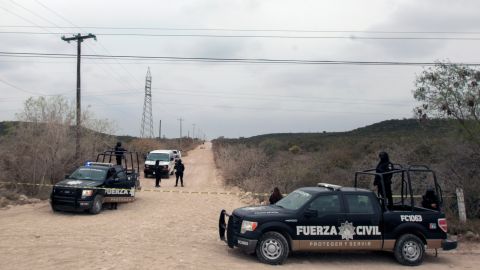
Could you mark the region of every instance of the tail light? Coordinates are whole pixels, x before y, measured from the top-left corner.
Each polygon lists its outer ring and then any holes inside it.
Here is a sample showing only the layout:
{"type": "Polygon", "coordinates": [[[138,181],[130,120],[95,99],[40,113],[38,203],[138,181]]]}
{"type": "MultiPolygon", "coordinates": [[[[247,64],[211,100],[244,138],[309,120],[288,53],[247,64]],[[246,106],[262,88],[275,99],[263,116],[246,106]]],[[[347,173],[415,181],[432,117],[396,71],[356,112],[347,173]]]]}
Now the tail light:
{"type": "Polygon", "coordinates": [[[442,218],[438,219],[438,224],[440,228],[440,229],[446,233],[447,233],[447,231],[448,227],[446,218],[442,218]]]}

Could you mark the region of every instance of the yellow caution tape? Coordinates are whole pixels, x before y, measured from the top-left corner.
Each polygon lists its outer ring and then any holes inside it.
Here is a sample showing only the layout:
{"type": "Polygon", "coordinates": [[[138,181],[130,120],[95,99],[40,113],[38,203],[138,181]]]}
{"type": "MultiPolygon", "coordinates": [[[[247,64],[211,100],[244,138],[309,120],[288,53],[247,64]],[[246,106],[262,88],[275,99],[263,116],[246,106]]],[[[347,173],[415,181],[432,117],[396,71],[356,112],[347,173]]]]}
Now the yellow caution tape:
{"type": "MultiPolygon", "coordinates": [[[[142,191],[147,192],[172,193],[192,194],[211,195],[231,195],[240,196],[244,195],[261,196],[269,196],[269,193],[262,193],[240,192],[225,192],[211,191],[213,192],[207,191],[191,191],[179,190],[157,189],[141,189],[136,191],[138,192],[142,191]]],[[[56,187],[81,188],[88,189],[99,189],[120,190],[131,190],[131,188],[109,188],[101,187],[79,186],[69,186],[46,184],[23,183],[19,183],[0,181],[0,184],[21,185],[40,186],[51,187],[55,186],[56,187]]],[[[423,195],[414,195],[413,198],[421,198],[423,195]]],[[[394,198],[401,198],[401,195],[393,195],[394,198]]],[[[445,198],[452,198],[456,196],[442,196],[445,198]]],[[[408,200],[411,196],[406,196],[405,199],[408,200]]]]}

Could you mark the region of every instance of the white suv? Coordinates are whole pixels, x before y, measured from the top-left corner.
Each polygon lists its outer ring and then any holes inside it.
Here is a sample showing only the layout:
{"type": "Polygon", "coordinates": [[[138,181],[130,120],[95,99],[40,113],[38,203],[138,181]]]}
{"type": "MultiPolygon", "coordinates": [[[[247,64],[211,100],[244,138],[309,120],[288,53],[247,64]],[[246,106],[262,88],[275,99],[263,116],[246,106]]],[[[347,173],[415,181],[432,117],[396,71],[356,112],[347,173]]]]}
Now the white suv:
{"type": "Polygon", "coordinates": [[[167,179],[171,175],[173,175],[174,171],[175,160],[175,156],[172,150],[154,150],[149,153],[145,161],[144,170],[144,175],[146,179],[150,175],[155,175],[155,164],[158,159],[159,164],[162,168],[162,176],[166,176],[167,179]]]}

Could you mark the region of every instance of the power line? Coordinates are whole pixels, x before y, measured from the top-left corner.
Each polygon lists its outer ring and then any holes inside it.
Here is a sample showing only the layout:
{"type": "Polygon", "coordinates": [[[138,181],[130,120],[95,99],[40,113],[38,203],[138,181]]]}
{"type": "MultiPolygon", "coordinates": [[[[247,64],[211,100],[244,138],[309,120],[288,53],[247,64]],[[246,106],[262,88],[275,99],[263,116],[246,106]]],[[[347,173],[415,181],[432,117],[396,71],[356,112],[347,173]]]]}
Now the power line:
{"type": "MultiPolygon", "coordinates": [[[[37,0],[35,0],[35,2],[56,16],[60,18],[64,21],[73,26],[73,28],[79,29],[83,31],[84,31],[82,28],[77,26],[72,22],[71,21],[41,2],[37,0]]],[[[126,80],[121,76],[112,68],[110,64],[105,62],[106,61],[101,61],[104,62],[111,71],[111,74],[115,76],[116,75],[122,80],[123,80],[129,84],[130,84],[130,81],[126,80]]],[[[116,60],[117,64],[126,71],[126,73],[140,84],[140,83],[121,63],[116,60]]],[[[97,43],[104,49],[107,54],[111,55],[107,48],[103,46],[101,42],[97,43]]],[[[87,47],[91,49],[96,55],[97,53],[94,48],[87,44],[87,47]]],[[[54,24],[57,28],[61,29],[58,25],[54,24]]]]}
{"type": "MultiPolygon", "coordinates": [[[[273,64],[300,64],[323,65],[357,65],[390,66],[428,66],[438,64],[435,62],[419,62],[397,61],[364,61],[342,60],[318,60],[296,59],[277,59],[255,58],[224,58],[202,57],[186,57],[164,56],[144,56],[122,55],[99,55],[101,54],[92,55],[85,54],[84,57],[88,59],[112,59],[135,60],[153,60],[176,61],[209,62],[247,63],[258,64],[268,63],[273,64]]],[[[72,58],[77,56],[73,54],[22,52],[10,52],[0,51],[0,56],[15,57],[27,57],[50,58],[72,58]]],[[[478,66],[480,63],[472,62],[468,63],[450,62],[454,64],[472,66],[478,66]]]]}
{"type": "MultiPolygon", "coordinates": [[[[34,12],[20,4],[15,2],[16,1],[10,0],[10,2],[26,11],[35,16],[43,20],[44,21],[49,23],[55,26],[55,28],[59,28],[60,26],[57,25],[57,24],[34,12]]],[[[41,28],[47,29],[49,29],[45,27],[43,27],[41,28]]]]}
{"type": "MultiPolygon", "coordinates": [[[[37,93],[30,91],[26,90],[22,88],[12,84],[0,78],[0,82],[1,82],[13,88],[25,93],[30,94],[37,95],[38,97],[38,93],[37,93]]],[[[40,96],[49,96],[42,93],[41,94],[40,96]]]]}
{"type": "MultiPolygon", "coordinates": [[[[371,30],[333,30],[329,29],[325,30],[305,29],[257,29],[227,28],[185,28],[163,27],[119,27],[97,26],[81,26],[81,28],[86,29],[109,30],[146,30],[169,31],[206,31],[229,32],[281,32],[304,33],[357,33],[380,34],[450,34],[473,35],[480,34],[478,31],[397,31],[377,30],[379,31],[371,30]]],[[[18,25],[0,25],[0,28],[34,28],[38,26],[18,25]]],[[[71,28],[64,26],[62,27],[55,27],[55,28],[66,29],[71,28]]],[[[43,28],[53,28],[49,26],[43,26],[43,28]]]]}
{"type": "MultiPolygon", "coordinates": [[[[272,94],[264,95],[252,92],[241,91],[241,93],[228,93],[216,91],[211,91],[201,90],[201,92],[193,90],[163,89],[151,87],[151,89],[172,95],[182,95],[219,98],[224,99],[233,99],[237,100],[239,99],[261,101],[286,101],[283,99],[288,99],[289,102],[314,103],[341,104],[361,105],[400,106],[408,106],[407,101],[401,102],[397,100],[360,99],[333,97],[298,96],[300,95],[282,95],[272,94]]],[[[89,94],[84,94],[83,97],[114,96],[133,94],[138,95],[138,91],[134,90],[111,90],[109,91],[89,91],[89,94]]],[[[0,98],[0,102],[6,102],[20,99],[10,98],[0,98]]],[[[69,92],[63,92],[55,95],[61,95],[69,92]]]]}
{"type": "MultiPolygon", "coordinates": [[[[351,111],[339,111],[317,110],[300,109],[292,108],[266,107],[265,106],[259,107],[253,107],[233,105],[204,104],[200,103],[189,103],[167,102],[162,102],[162,105],[168,105],[186,107],[196,108],[200,107],[209,108],[234,109],[246,110],[255,111],[268,111],[297,112],[319,113],[350,114],[357,114],[376,115],[399,116],[406,116],[403,114],[396,114],[380,112],[351,111]]],[[[136,102],[124,102],[120,103],[103,104],[106,106],[117,106],[134,105],[139,104],[136,102]]]]}
{"type": "MultiPolygon", "coordinates": [[[[165,34],[143,33],[95,33],[99,36],[126,36],[133,37],[131,36],[144,37],[188,37],[211,38],[258,38],[291,39],[336,39],[359,40],[441,40],[474,41],[479,41],[480,37],[442,37],[438,36],[428,37],[386,36],[358,36],[354,35],[344,36],[302,36],[280,35],[229,35],[207,34],[165,34]]],[[[4,34],[47,35],[64,35],[69,33],[63,32],[49,32],[17,31],[0,31],[0,34],[4,34]]]]}

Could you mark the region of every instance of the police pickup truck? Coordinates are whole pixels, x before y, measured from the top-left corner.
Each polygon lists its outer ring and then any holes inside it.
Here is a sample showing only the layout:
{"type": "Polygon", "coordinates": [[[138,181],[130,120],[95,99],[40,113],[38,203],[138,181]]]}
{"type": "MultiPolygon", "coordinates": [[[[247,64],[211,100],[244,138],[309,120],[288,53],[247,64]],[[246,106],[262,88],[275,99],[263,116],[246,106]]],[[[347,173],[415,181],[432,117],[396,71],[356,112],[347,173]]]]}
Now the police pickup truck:
{"type": "MultiPolygon", "coordinates": [[[[53,211],[77,211],[75,212],[87,211],[93,214],[97,214],[101,212],[103,203],[117,203],[130,202],[135,200],[135,193],[136,189],[140,189],[138,177],[138,167],[137,170],[127,167],[128,159],[125,159],[125,166],[119,165],[115,165],[109,162],[88,162],[83,166],[81,166],[63,180],[54,185],[50,197],[51,206],[53,211]]],[[[112,151],[107,151],[97,156],[97,161],[105,161],[105,156],[110,156],[110,162],[113,155],[112,151]]]]}
{"type": "MultiPolygon", "coordinates": [[[[435,249],[442,248],[446,250],[455,249],[457,245],[456,241],[447,240],[447,221],[444,214],[439,210],[434,210],[403,204],[396,204],[391,210],[384,206],[383,200],[370,190],[354,187],[343,187],[335,185],[321,183],[316,187],[306,187],[295,190],[274,205],[249,207],[240,208],[233,211],[228,220],[226,241],[229,247],[238,247],[249,253],[255,253],[261,262],[269,264],[282,264],[287,258],[290,252],[301,251],[333,251],[378,250],[393,251],[394,255],[398,262],[404,265],[413,266],[421,264],[424,258],[425,249],[435,249]]],[[[225,210],[220,216],[220,226],[224,219],[225,210]]],[[[224,227],[219,226],[221,239],[224,227]]],[[[406,184],[411,182],[407,179],[406,184]]]]}

